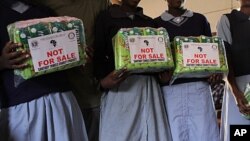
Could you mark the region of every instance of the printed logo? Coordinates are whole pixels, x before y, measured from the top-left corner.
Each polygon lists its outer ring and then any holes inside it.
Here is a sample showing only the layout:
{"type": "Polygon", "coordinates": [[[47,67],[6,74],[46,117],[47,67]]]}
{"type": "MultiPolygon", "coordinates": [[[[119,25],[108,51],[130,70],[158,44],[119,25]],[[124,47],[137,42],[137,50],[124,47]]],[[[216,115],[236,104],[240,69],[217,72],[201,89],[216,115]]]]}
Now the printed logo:
{"type": "Polygon", "coordinates": [[[50,44],[52,44],[55,48],[57,44],[56,40],[52,40],[51,39],[50,44]]]}
{"type": "Polygon", "coordinates": [[[68,34],[68,38],[70,39],[74,39],[75,37],[75,33],[71,32],[68,34]]]}
{"type": "Polygon", "coordinates": [[[148,46],[149,45],[149,41],[148,40],[144,40],[144,43],[148,46]]]}
{"type": "Polygon", "coordinates": [[[31,42],[31,45],[32,49],[36,49],[38,46],[38,42],[39,41],[35,40],[31,42]]]}
{"type": "Polygon", "coordinates": [[[197,47],[197,48],[201,53],[203,49],[202,47],[197,47]]]}

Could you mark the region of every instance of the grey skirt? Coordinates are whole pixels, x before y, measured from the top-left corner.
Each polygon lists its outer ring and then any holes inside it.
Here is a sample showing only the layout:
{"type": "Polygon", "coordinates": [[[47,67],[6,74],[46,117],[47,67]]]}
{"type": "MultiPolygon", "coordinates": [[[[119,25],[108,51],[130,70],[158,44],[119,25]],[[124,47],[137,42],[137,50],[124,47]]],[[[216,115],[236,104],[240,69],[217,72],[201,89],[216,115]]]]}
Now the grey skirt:
{"type": "Polygon", "coordinates": [[[102,95],[101,108],[100,133],[100,141],[172,141],[172,139],[167,116],[160,87],[159,86],[154,77],[142,75],[134,75],[129,77],[117,87],[102,95]]]}
{"type": "Polygon", "coordinates": [[[88,141],[84,123],[80,109],[72,92],[65,92],[63,93],[52,93],[26,103],[21,104],[4,109],[2,109],[0,117],[0,140],[3,141],[88,141]]]}
{"type": "MultiPolygon", "coordinates": [[[[223,99],[222,112],[221,131],[221,141],[230,141],[230,125],[250,125],[250,120],[245,119],[239,111],[239,109],[237,105],[236,106],[236,102],[231,90],[230,91],[229,86],[227,83],[226,87],[225,92],[223,99]]],[[[236,78],[236,81],[239,88],[243,93],[245,89],[248,82],[249,84],[250,80],[250,75],[245,75],[247,76],[241,76],[236,78]]]]}
{"type": "Polygon", "coordinates": [[[219,141],[219,130],[214,106],[209,85],[205,82],[191,82],[189,83],[184,83],[170,86],[166,86],[162,87],[164,93],[164,97],[171,129],[172,133],[173,141],[219,141]]]}

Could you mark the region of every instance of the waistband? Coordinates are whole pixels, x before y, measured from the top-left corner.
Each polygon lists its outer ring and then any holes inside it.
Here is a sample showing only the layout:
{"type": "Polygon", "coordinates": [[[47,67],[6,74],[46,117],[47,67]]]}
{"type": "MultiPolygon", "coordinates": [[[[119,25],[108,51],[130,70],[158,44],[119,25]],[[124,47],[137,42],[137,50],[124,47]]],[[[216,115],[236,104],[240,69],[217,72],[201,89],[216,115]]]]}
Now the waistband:
{"type": "MultiPolygon", "coordinates": [[[[180,79],[176,79],[173,83],[172,85],[174,85],[186,83],[196,82],[203,81],[207,81],[208,78],[178,78],[180,79]]],[[[166,86],[170,84],[168,83],[164,84],[161,84],[161,86],[166,86]]]]}

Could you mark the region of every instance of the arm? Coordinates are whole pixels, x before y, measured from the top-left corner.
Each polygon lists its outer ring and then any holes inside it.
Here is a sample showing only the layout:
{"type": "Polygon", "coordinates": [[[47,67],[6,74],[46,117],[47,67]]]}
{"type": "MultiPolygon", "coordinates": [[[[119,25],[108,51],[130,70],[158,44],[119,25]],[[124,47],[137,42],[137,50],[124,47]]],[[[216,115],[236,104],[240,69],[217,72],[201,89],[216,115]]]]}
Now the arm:
{"type": "Polygon", "coordinates": [[[204,17],[204,28],[203,33],[204,31],[203,35],[211,37],[212,35],[211,28],[209,23],[207,19],[204,17]]]}
{"type": "Polygon", "coordinates": [[[128,75],[128,73],[126,69],[119,71],[112,70],[110,65],[112,64],[113,66],[112,60],[113,62],[112,56],[109,55],[107,51],[108,50],[110,46],[107,44],[109,43],[111,39],[110,39],[108,34],[109,30],[106,26],[106,23],[108,23],[110,19],[108,17],[110,16],[106,13],[108,12],[102,12],[98,17],[95,23],[96,23],[95,28],[94,34],[95,38],[94,45],[94,56],[93,60],[94,68],[94,74],[97,79],[100,83],[100,87],[104,89],[109,89],[114,87],[124,80],[128,75]]]}
{"type": "Polygon", "coordinates": [[[220,37],[225,41],[225,45],[227,52],[227,57],[229,69],[229,73],[227,78],[230,85],[230,88],[235,98],[237,104],[241,113],[249,114],[250,113],[250,109],[247,105],[247,101],[244,96],[244,94],[238,87],[234,75],[231,58],[230,51],[230,46],[232,43],[232,38],[230,30],[230,24],[227,17],[224,14],[219,21],[217,25],[217,30],[219,38],[220,37]]]}

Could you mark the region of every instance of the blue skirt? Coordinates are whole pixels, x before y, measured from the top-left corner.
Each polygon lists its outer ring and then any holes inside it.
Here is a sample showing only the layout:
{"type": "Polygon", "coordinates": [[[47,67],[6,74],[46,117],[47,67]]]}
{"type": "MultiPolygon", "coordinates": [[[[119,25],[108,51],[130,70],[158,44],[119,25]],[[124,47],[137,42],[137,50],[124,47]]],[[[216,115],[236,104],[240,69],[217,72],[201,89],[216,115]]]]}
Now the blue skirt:
{"type": "Polygon", "coordinates": [[[52,93],[26,103],[21,104],[4,109],[2,109],[0,117],[0,140],[7,141],[88,141],[84,123],[80,109],[75,98],[71,92],[66,92],[62,93],[52,93]]]}
{"type": "Polygon", "coordinates": [[[169,125],[161,91],[159,86],[154,77],[142,75],[133,75],[129,77],[117,87],[104,94],[103,94],[101,102],[101,109],[100,132],[100,141],[172,141],[169,125]]]}
{"type": "MultiPolygon", "coordinates": [[[[245,119],[241,114],[237,105],[236,104],[235,99],[230,89],[229,90],[229,86],[227,83],[224,96],[222,108],[222,114],[221,133],[221,141],[230,141],[230,125],[250,125],[250,120],[245,119]]],[[[250,75],[245,75],[247,76],[241,76],[236,78],[236,82],[239,88],[243,93],[247,85],[250,81],[250,75]]]]}
{"type": "Polygon", "coordinates": [[[195,82],[179,84],[170,86],[166,86],[162,87],[167,111],[173,139],[173,141],[219,141],[219,130],[217,122],[216,114],[212,98],[210,87],[207,82],[195,82]]]}

